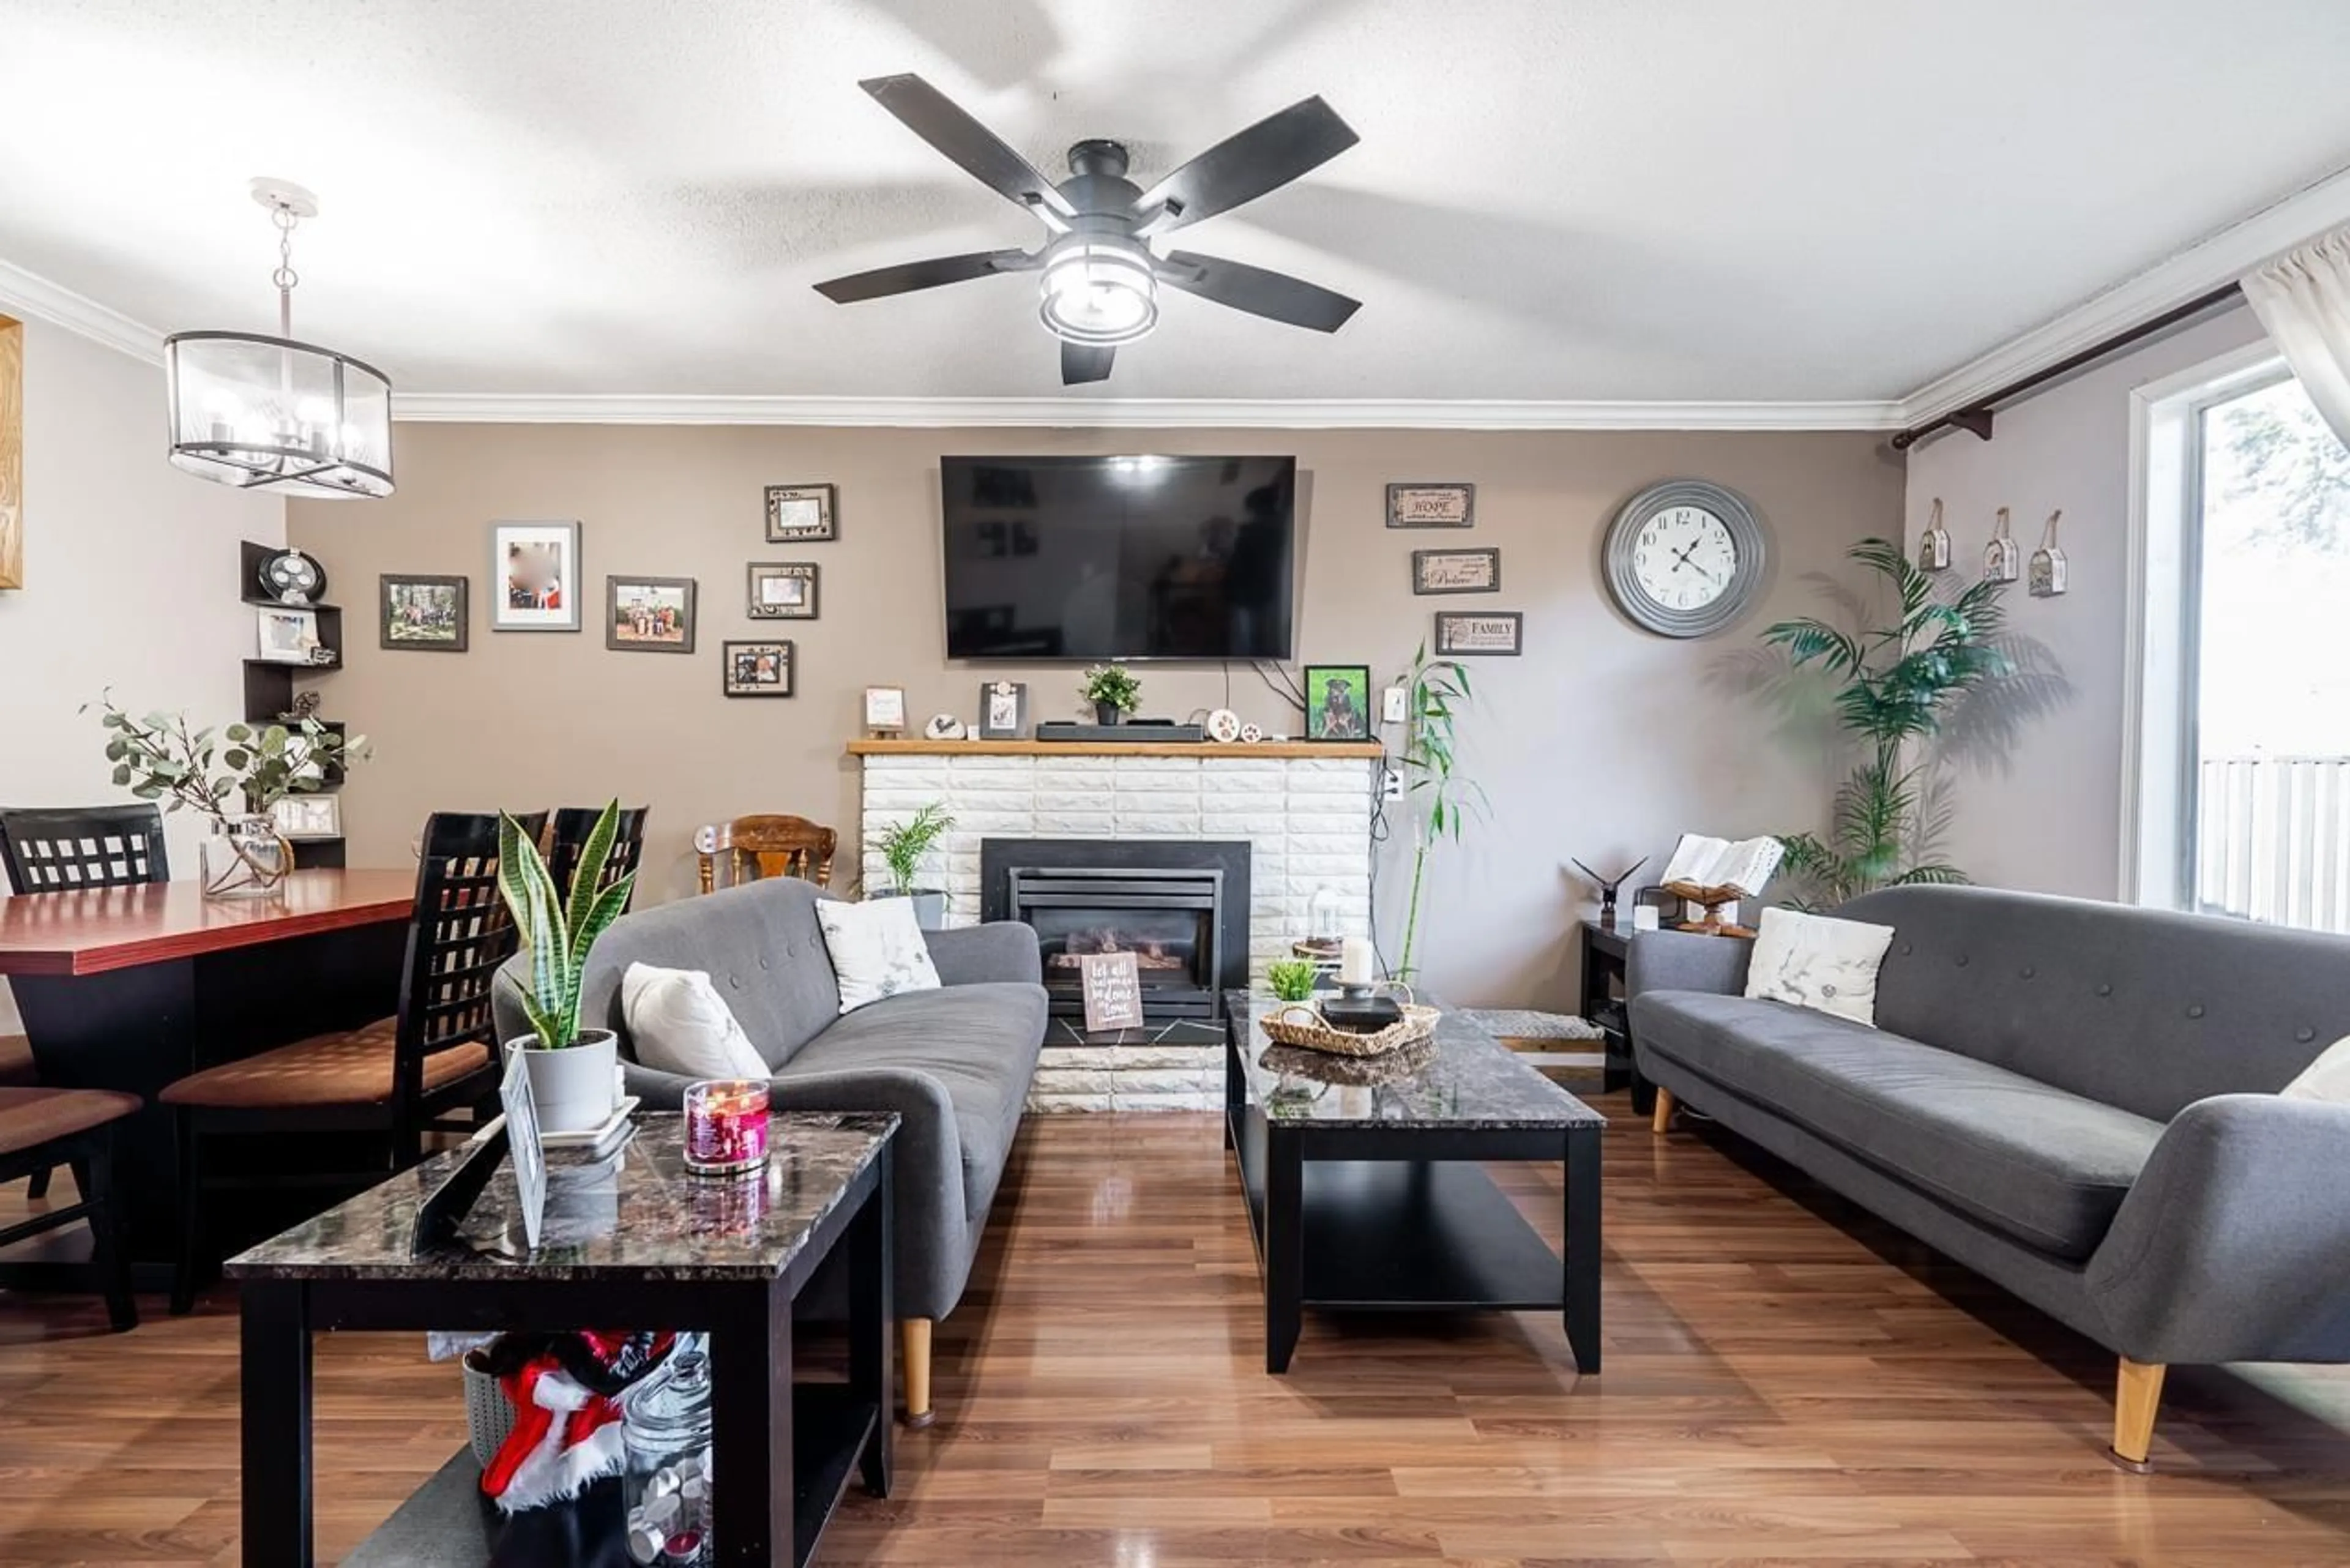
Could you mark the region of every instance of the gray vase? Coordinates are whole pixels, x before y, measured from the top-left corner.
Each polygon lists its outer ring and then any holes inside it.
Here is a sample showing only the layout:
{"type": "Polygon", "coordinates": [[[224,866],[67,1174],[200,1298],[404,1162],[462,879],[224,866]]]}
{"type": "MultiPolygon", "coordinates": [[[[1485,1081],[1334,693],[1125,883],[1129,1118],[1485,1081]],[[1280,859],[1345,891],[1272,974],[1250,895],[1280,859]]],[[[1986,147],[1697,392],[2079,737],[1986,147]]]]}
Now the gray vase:
{"type": "Polygon", "coordinates": [[[906,893],[887,893],[872,895],[868,901],[898,898],[910,898],[918,929],[924,930],[943,930],[948,895],[942,890],[918,888],[906,893]]]}

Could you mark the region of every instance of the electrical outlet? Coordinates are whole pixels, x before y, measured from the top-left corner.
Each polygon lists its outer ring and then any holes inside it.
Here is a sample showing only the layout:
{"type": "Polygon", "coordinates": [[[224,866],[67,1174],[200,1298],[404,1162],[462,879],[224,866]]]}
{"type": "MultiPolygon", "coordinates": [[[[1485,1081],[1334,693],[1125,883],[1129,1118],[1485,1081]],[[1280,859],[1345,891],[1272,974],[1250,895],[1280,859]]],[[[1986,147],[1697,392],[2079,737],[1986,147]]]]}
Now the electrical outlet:
{"type": "Polygon", "coordinates": [[[1406,687],[1396,685],[1384,689],[1382,699],[1382,722],[1389,724],[1399,724],[1406,722],[1408,710],[1408,692],[1406,687]]]}
{"type": "Polygon", "coordinates": [[[1404,794],[1404,780],[1400,770],[1388,768],[1384,771],[1382,782],[1382,799],[1388,801],[1400,801],[1404,794]]]}

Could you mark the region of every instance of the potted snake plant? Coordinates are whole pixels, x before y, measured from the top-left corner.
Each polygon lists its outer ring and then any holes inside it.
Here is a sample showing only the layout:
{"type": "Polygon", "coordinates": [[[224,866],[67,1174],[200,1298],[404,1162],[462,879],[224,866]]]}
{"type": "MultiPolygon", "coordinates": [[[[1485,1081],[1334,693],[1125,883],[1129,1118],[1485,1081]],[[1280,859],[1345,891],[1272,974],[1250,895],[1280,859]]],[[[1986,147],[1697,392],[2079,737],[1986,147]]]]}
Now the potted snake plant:
{"type": "Polygon", "coordinates": [[[601,1127],[612,1116],[618,1067],[616,1035],[607,1029],[580,1029],[581,979],[592,947],[627,905],[636,877],[633,870],[598,890],[617,836],[619,809],[617,798],[601,812],[582,850],[567,900],[556,885],[536,844],[507,814],[500,814],[498,877],[501,897],[512,915],[529,961],[530,982],[520,1001],[533,1032],[507,1044],[523,1055],[541,1129],[549,1132],[584,1132],[601,1127]]]}

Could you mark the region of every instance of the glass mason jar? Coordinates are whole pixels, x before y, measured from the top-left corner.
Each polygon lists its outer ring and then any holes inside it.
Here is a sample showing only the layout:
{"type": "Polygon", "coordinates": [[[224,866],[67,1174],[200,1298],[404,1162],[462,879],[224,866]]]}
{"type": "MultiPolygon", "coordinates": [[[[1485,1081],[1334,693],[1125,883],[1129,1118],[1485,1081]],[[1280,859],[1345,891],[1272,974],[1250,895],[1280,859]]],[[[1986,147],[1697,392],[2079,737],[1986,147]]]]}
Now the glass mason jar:
{"type": "Polygon", "coordinates": [[[645,1568],[702,1568],[715,1560],[712,1536],[711,1387],[706,1343],[699,1334],[681,1334],[666,1363],[629,1395],[623,1418],[625,1530],[629,1561],[645,1568]]]}
{"type": "Polygon", "coordinates": [[[291,846],[278,833],[268,815],[244,815],[228,819],[224,827],[204,839],[200,847],[203,894],[213,898],[244,898],[268,897],[278,892],[293,864],[291,846]]]}

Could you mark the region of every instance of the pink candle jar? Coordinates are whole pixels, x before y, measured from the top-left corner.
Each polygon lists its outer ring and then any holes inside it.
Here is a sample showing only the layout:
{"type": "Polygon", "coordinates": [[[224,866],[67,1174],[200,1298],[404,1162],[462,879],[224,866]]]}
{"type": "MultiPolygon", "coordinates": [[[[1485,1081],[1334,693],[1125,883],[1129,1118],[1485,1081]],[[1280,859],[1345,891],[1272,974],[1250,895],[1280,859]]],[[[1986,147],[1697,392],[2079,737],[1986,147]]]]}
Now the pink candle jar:
{"type": "Polygon", "coordinates": [[[706,1080],[690,1085],[683,1094],[684,1150],[686,1168],[697,1175],[733,1176],[764,1169],[767,1160],[769,1142],[769,1085],[764,1080],[706,1080]]]}

